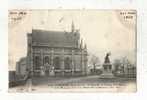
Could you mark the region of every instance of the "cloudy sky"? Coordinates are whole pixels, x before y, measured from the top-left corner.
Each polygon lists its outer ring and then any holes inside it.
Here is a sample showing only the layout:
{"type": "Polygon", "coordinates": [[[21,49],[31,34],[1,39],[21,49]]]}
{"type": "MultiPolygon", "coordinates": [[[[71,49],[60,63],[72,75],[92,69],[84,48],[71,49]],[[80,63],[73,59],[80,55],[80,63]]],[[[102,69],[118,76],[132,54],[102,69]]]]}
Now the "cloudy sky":
{"type": "Polygon", "coordinates": [[[73,20],[76,29],[80,29],[81,39],[82,37],[87,46],[89,54],[94,54],[98,56],[100,59],[102,63],[106,52],[111,52],[111,57],[110,57],[112,60],[121,57],[125,57],[125,56],[129,59],[133,61],[135,61],[135,53],[136,47],[135,43],[136,25],[136,13],[137,12],[133,11],[105,10],[32,10],[34,11],[29,10],[29,11],[24,10],[22,11],[26,14],[19,14],[21,10],[11,10],[13,11],[9,11],[9,61],[9,69],[11,70],[15,69],[15,64],[21,57],[25,57],[27,52],[27,33],[29,33],[34,29],[52,30],[59,31],[71,31],[71,24],[73,20]]]}

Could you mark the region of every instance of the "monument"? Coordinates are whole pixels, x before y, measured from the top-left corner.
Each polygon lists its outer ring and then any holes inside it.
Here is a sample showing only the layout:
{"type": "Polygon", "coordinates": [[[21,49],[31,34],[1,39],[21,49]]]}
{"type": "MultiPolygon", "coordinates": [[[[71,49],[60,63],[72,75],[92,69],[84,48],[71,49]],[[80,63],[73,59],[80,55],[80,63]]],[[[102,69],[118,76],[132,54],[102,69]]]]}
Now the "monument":
{"type": "Polygon", "coordinates": [[[112,65],[110,61],[109,57],[111,54],[112,53],[107,53],[104,59],[104,62],[102,66],[103,66],[103,75],[102,73],[101,78],[113,78],[114,77],[112,73],[112,65]]]}

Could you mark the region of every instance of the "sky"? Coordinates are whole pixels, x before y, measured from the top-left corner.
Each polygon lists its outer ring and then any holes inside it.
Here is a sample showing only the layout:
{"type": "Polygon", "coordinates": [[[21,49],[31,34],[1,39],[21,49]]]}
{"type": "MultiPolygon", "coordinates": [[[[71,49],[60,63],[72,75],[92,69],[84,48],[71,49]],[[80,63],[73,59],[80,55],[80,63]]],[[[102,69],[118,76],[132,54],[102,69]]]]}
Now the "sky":
{"type": "Polygon", "coordinates": [[[80,30],[81,39],[83,39],[84,43],[87,44],[87,48],[90,55],[93,54],[99,57],[99,58],[102,63],[107,52],[111,52],[110,60],[114,61],[112,60],[122,57],[127,57],[130,61],[135,62],[136,40],[136,12],[134,11],[128,10],[124,11],[118,10],[11,10],[10,12],[9,10],[9,24],[8,28],[9,32],[8,34],[9,48],[8,52],[9,58],[9,68],[10,70],[14,70],[16,65],[16,63],[21,57],[25,57],[27,53],[27,33],[31,33],[32,29],[39,29],[57,31],[71,31],[71,26],[72,22],[74,22],[75,28],[80,30]],[[23,11],[26,14],[18,14],[23,11]]]}

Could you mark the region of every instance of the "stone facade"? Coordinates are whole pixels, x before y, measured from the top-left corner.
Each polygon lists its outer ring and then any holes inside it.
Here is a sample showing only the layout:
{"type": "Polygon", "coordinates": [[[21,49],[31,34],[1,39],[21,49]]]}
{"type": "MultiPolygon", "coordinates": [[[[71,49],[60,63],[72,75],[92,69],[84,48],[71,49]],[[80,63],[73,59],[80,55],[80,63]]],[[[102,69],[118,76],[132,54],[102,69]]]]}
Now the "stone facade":
{"type": "Polygon", "coordinates": [[[71,32],[67,32],[51,31],[39,30],[33,29],[32,32],[27,34],[27,47],[28,45],[27,53],[27,63],[29,71],[32,72],[32,75],[40,75],[40,74],[42,70],[44,71],[44,75],[53,76],[57,76],[57,75],[61,76],[72,75],[86,75],[87,73],[87,50],[86,43],[84,46],[82,39],[80,41],[80,35],[79,31],[74,29],[74,25],[72,23],[72,27],[71,32]]]}

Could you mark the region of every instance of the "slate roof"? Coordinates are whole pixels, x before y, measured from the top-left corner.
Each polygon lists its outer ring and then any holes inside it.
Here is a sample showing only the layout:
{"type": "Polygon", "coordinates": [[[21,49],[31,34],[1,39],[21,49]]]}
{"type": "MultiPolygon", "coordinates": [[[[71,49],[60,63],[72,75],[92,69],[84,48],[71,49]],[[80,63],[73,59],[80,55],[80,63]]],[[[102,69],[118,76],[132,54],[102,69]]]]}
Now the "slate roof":
{"type": "Polygon", "coordinates": [[[78,43],[79,35],[78,33],[65,32],[59,31],[51,31],[41,30],[33,29],[32,32],[32,42],[35,44],[46,45],[50,47],[78,47],[78,43]]]}

